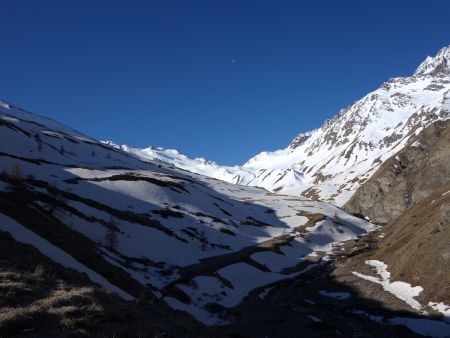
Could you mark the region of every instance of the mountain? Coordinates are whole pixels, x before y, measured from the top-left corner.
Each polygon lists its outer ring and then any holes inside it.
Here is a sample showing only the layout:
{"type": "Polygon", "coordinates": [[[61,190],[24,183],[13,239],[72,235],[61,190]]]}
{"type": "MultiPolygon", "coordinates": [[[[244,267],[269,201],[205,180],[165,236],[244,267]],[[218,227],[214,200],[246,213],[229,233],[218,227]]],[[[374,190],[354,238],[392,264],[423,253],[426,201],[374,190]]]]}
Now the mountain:
{"type": "Polygon", "coordinates": [[[449,48],[443,48],[435,58],[427,58],[411,77],[391,79],[377,90],[342,111],[319,129],[298,135],[286,149],[261,153],[242,166],[224,167],[201,158],[191,159],[174,150],[159,148],[139,149],[96,140],[56,121],[26,111],[6,102],[0,103],[0,336],[72,336],[291,337],[301,334],[306,337],[377,337],[382,329],[384,337],[450,337],[449,256],[449,131],[450,89],[449,48]]]}
{"type": "MultiPolygon", "coordinates": [[[[327,261],[334,247],[340,242],[360,237],[375,229],[375,225],[351,215],[328,203],[277,195],[260,188],[240,186],[184,171],[157,161],[143,161],[129,153],[107,145],[52,120],[27,112],[8,103],[0,104],[0,234],[9,233],[13,241],[31,246],[56,264],[85,276],[93,283],[125,302],[148,302],[172,315],[168,318],[186,318],[175,313],[175,309],[188,314],[204,324],[227,324],[237,320],[234,310],[248,294],[279,281],[295,278],[327,261]]],[[[0,327],[15,328],[15,317],[0,317],[0,327]]],[[[23,315],[33,317],[32,302],[23,315]]],[[[61,304],[46,315],[59,313],[61,304]]],[[[0,303],[1,312],[8,311],[4,304],[0,303]]],[[[6,296],[6,303],[12,301],[6,296]]]]}
{"type": "Polygon", "coordinates": [[[237,166],[230,167],[220,165],[213,161],[208,160],[204,158],[198,158],[192,159],[174,149],[168,149],[160,147],[137,148],[125,145],[119,145],[111,141],[103,141],[103,143],[110,146],[132,154],[140,158],[145,161],[148,160],[166,163],[180,169],[221,180],[232,183],[239,184],[239,177],[241,176],[250,175],[247,171],[237,166]]]}
{"type": "Polygon", "coordinates": [[[373,176],[357,190],[350,200],[345,204],[345,209],[351,213],[363,215],[378,224],[389,224],[401,216],[409,209],[413,208],[435,194],[446,189],[450,183],[450,168],[448,164],[450,160],[450,120],[445,121],[436,121],[411,138],[403,149],[384,162],[373,176]]]}
{"type": "Polygon", "coordinates": [[[345,206],[346,210],[366,216],[378,224],[386,224],[383,228],[384,237],[380,241],[372,256],[387,263],[391,267],[392,277],[421,285],[424,289],[424,297],[441,299],[446,303],[450,303],[450,294],[448,290],[450,271],[450,249],[448,245],[450,241],[450,168],[448,164],[450,160],[450,120],[445,121],[437,121],[421,131],[417,136],[413,136],[406,146],[398,153],[387,160],[368,181],[359,188],[345,206]]]}
{"type": "Polygon", "coordinates": [[[428,316],[442,316],[450,324],[450,294],[448,290],[450,279],[449,261],[450,253],[448,244],[450,240],[450,175],[448,163],[450,159],[450,120],[434,122],[409,139],[405,147],[385,161],[373,175],[363,185],[359,187],[345,206],[346,210],[383,225],[383,227],[360,240],[351,240],[344,243],[334,257],[335,265],[330,277],[341,285],[351,286],[354,291],[367,301],[377,304],[368,312],[364,310],[355,310],[362,316],[367,316],[378,322],[408,326],[421,335],[436,337],[450,337],[450,327],[445,324],[437,326],[430,330],[429,321],[423,318],[417,321],[399,317],[389,318],[378,312],[374,313],[375,308],[380,306],[401,312],[413,309],[428,316]]]}
{"type": "Polygon", "coordinates": [[[271,152],[263,152],[248,160],[243,166],[225,167],[203,159],[190,159],[176,151],[159,148],[138,149],[124,146],[123,148],[143,158],[156,159],[172,164],[183,169],[237,184],[262,187],[273,192],[322,200],[341,206],[345,204],[357,188],[361,186],[379,167],[382,163],[405,146],[410,138],[421,130],[435,121],[448,119],[450,115],[450,46],[441,49],[435,57],[429,57],[420,65],[412,76],[393,78],[382,84],[380,88],[368,94],[341,111],[318,129],[298,135],[287,148],[271,152]]]}

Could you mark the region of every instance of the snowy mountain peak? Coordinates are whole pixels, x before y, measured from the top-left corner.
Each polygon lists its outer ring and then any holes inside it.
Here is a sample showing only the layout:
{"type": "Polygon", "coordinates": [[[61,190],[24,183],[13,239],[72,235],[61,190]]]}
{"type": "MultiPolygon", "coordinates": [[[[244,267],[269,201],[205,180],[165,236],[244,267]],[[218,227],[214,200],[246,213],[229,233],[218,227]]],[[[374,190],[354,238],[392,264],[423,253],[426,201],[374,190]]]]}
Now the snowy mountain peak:
{"type": "Polygon", "coordinates": [[[292,141],[289,146],[289,148],[294,149],[296,148],[305,142],[312,136],[315,131],[316,130],[314,130],[310,131],[301,133],[295,137],[292,141]]]}
{"type": "Polygon", "coordinates": [[[443,48],[439,51],[435,57],[428,56],[421,64],[418,68],[414,74],[414,76],[435,75],[444,74],[450,74],[450,46],[448,46],[443,48]]]}
{"type": "Polygon", "coordinates": [[[320,128],[308,132],[304,132],[295,137],[287,148],[270,152],[264,151],[250,159],[242,166],[226,167],[201,159],[191,159],[179,153],[175,153],[168,150],[150,151],[146,149],[123,149],[150,160],[158,159],[183,169],[215,178],[238,184],[262,187],[273,192],[329,201],[335,204],[342,205],[352,196],[353,192],[371,176],[384,161],[400,150],[421,130],[435,121],[449,119],[450,112],[450,45],[440,50],[435,57],[429,57],[422,63],[411,77],[395,77],[387,81],[379,88],[341,110],[330,119],[325,121],[320,128]]]}

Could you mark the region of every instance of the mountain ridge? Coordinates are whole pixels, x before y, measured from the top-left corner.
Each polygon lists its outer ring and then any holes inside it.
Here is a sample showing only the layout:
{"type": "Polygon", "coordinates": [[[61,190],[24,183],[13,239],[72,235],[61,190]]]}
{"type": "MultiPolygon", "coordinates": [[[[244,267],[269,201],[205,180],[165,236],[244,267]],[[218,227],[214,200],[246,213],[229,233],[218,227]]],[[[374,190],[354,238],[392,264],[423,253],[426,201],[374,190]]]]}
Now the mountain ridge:
{"type": "Polygon", "coordinates": [[[364,235],[377,227],[373,224],[355,217],[328,203],[272,194],[261,188],[240,186],[185,171],[160,161],[142,161],[138,156],[90,138],[52,120],[40,117],[9,104],[0,105],[0,157],[2,161],[0,176],[0,231],[9,232],[15,241],[31,245],[57,263],[85,274],[95,283],[129,301],[141,299],[143,294],[150,294],[144,299],[164,303],[166,307],[186,313],[205,325],[225,325],[235,320],[234,309],[248,294],[271,283],[296,277],[319,265],[317,261],[330,253],[338,242],[364,235]]]}
{"type": "MultiPolygon", "coordinates": [[[[398,330],[395,325],[403,325],[416,332],[442,337],[450,330],[448,296],[444,288],[439,290],[429,280],[434,277],[429,264],[422,265],[422,276],[415,276],[413,264],[397,264],[396,257],[385,257],[381,254],[402,247],[399,259],[405,263],[410,247],[421,246],[421,238],[402,222],[385,229],[321,199],[340,204],[373,181],[380,169],[398,164],[394,154],[409,154],[415,142],[414,136],[426,134],[433,125],[447,124],[450,106],[447,50],[432,59],[428,59],[413,77],[392,79],[350,106],[312,132],[298,135],[287,148],[271,153],[261,153],[240,167],[223,167],[202,158],[190,159],[174,150],[150,147],[144,150],[98,141],[53,120],[33,114],[7,103],[0,103],[0,156],[2,163],[0,174],[0,239],[15,251],[23,252],[24,245],[30,245],[55,264],[45,265],[51,269],[75,271],[73,281],[68,276],[64,282],[71,285],[83,276],[83,285],[95,285],[102,303],[107,292],[115,294],[116,304],[129,312],[130,304],[143,302],[157,318],[166,317],[168,329],[180,321],[179,333],[202,327],[225,332],[235,337],[237,327],[252,336],[265,336],[273,331],[274,323],[284,329],[277,336],[292,335],[292,328],[303,328],[311,338],[323,336],[323,329],[349,336],[362,332],[374,337],[381,327],[387,337],[415,337],[414,332],[398,330]],[[405,245],[394,238],[398,230],[406,229],[412,239],[405,245]],[[425,323],[430,331],[417,330],[419,323],[425,323]],[[225,176],[239,185],[213,178],[225,176]],[[260,317],[247,319],[255,311],[260,317]],[[193,167],[202,174],[188,172],[193,167]]],[[[408,222],[415,219],[435,217],[424,229],[426,238],[435,237],[425,245],[432,248],[437,238],[441,240],[434,248],[444,261],[450,257],[440,234],[448,230],[448,212],[442,224],[439,215],[430,214],[432,201],[430,195],[403,215],[408,222]]],[[[16,313],[33,317],[73,311],[73,307],[61,307],[52,293],[52,307],[15,309],[16,313]]],[[[22,317],[9,315],[11,309],[0,304],[0,327],[16,333],[22,317]]],[[[448,209],[448,192],[439,190],[435,206],[448,209]]],[[[10,284],[9,276],[23,272],[13,271],[8,261],[7,273],[0,276],[10,284]]],[[[80,293],[83,298],[82,307],[93,299],[87,289],[80,293]]],[[[88,316],[106,316],[106,312],[95,306],[88,316]]],[[[8,303],[14,302],[7,292],[0,295],[8,303]]],[[[395,194],[404,199],[404,191],[395,194]]]]}
{"type": "Polygon", "coordinates": [[[286,148],[270,152],[264,151],[251,158],[241,166],[222,166],[202,158],[190,159],[176,151],[153,147],[151,155],[149,150],[116,145],[137,155],[144,159],[158,159],[172,164],[183,169],[237,184],[262,187],[273,192],[324,200],[342,206],[351,196],[353,192],[373,174],[382,162],[401,149],[413,135],[436,120],[448,119],[450,115],[450,45],[441,49],[435,57],[426,57],[411,77],[395,77],[385,82],[376,90],[366,95],[324,122],[321,127],[308,132],[301,133],[293,139],[286,148]]]}

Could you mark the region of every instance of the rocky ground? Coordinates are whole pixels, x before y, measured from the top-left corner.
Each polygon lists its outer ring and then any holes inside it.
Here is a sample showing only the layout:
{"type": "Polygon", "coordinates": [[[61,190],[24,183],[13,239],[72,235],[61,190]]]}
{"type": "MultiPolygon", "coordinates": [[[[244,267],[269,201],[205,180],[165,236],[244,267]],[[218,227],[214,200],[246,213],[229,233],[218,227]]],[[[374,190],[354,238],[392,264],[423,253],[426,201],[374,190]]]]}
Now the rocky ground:
{"type": "Polygon", "coordinates": [[[389,265],[393,279],[404,280],[414,285],[419,285],[425,288],[421,296],[425,299],[439,299],[445,303],[450,302],[450,165],[450,121],[444,121],[435,123],[425,129],[400,152],[384,163],[371,179],[360,188],[346,206],[348,211],[369,217],[374,223],[386,223],[384,230],[385,236],[380,242],[378,248],[372,256],[389,265]]]}
{"type": "Polygon", "coordinates": [[[379,237],[380,232],[376,232],[356,241],[348,241],[342,246],[337,247],[331,261],[327,262],[296,279],[277,283],[268,288],[258,290],[252,293],[235,311],[239,320],[224,329],[230,337],[379,337],[381,330],[384,337],[419,337],[403,326],[386,325],[386,319],[396,317],[419,317],[406,304],[384,291],[376,285],[364,281],[352,274],[352,270],[368,272],[364,267],[364,260],[370,257],[379,237]],[[266,296],[264,290],[268,291],[266,296]]]}
{"type": "Polygon", "coordinates": [[[51,261],[29,246],[18,243],[5,233],[0,233],[0,239],[2,247],[0,279],[0,332],[1,336],[42,337],[62,337],[83,336],[106,337],[324,337],[376,337],[381,329],[386,337],[417,337],[406,328],[379,324],[368,316],[390,317],[412,315],[411,311],[394,297],[389,298],[383,291],[370,288],[348,272],[353,265],[348,263],[350,258],[354,265],[370,255],[378,233],[367,236],[360,240],[347,242],[343,247],[337,247],[332,261],[325,263],[296,279],[281,282],[252,292],[233,312],[237,319],[232,325],[212,328],[204,326],[180,313],[176,313],[158,303],[148,304],[144,302],[127,302],[96,287],[84,276],[77,272],[65,269],[51,261]],[[381,297],[388,297],[388,302],[379,302],[381,297]]]}

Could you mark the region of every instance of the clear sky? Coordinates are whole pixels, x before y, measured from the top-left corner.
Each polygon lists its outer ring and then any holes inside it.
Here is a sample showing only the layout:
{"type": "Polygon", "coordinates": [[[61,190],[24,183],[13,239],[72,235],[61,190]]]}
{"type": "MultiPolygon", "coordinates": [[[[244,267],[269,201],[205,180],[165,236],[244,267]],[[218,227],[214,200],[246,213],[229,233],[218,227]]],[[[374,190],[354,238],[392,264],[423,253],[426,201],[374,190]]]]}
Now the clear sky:
{"type": "Polygon", "coordinates": [[[37,113],[52,117],[96,138],[142,147],[150,145],[175,148],[190,156],[202,156],[223,164],[241,164],[260,151],[283,148],[300,132],[319,127],[323,121],[378,86],[390,77],[409,75],[427,55],[433,55],[442,47],[450,44],[450,1],[425,0],[285,1],[243,0],[117,1],[73,0],[45,1],[1,0],[0,98],[37,113]]]}

